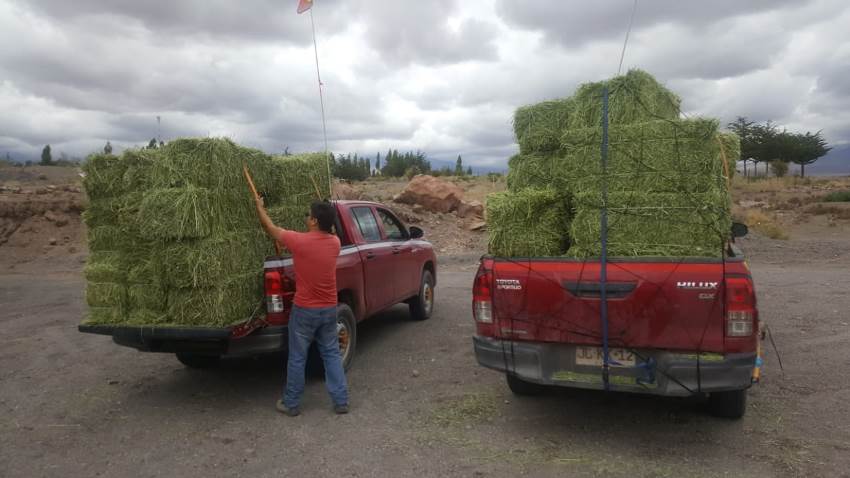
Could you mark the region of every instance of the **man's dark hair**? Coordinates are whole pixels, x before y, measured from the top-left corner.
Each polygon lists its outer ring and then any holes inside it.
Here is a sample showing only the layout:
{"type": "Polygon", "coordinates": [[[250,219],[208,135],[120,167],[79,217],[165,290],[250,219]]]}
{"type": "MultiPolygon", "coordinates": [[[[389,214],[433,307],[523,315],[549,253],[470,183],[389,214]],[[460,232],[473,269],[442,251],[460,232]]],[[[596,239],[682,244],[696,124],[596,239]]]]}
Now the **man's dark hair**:
{"type": "Polygon", "coordinates": [[[324,201],[315,201],[311,204],[310,211],[310,215],[317,220],[319,228],[323,231],[328,233],[332,233],[336,218],[336,210],[331,203],[324,201]]]}

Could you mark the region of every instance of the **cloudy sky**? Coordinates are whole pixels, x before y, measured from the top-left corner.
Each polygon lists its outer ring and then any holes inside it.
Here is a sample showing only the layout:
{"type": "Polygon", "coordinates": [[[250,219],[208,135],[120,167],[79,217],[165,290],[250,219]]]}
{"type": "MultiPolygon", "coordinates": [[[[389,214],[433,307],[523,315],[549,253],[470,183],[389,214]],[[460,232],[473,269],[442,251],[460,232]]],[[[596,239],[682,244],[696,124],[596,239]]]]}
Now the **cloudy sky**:
{"type": "MultiPolygon", "coordinates": [[[[56,155],[84,156],[109,140],[118,148],[142,145],[157,134],[156,115],[162,118],[161,135],[164,140],[180,136],[225,136],[269,152],[322,150],[322,133],[309,14],[296,15],[297,0],[0,0],[0,154],[35,158],[48,142],[56,155]]],[[[434,159],[452,160],[459,154],[476,168],[502,167],[515,150],[510,121],[516,106],[571,94],[578,84],[615,75],[633,2],[629,0],[315,0],[314,12],[331,151],[373,155],[388,148],[421,149],[434,159]]],[[[822,130],[830,144],[850,145],[850,4],[845,0],[717,0],[713,1],[640,0],[623,68],[643,67],[683,98],[687,114],[714,116],[724,123],[741,114],[760,121],[770,119],[794,130],[822,130]]]]}

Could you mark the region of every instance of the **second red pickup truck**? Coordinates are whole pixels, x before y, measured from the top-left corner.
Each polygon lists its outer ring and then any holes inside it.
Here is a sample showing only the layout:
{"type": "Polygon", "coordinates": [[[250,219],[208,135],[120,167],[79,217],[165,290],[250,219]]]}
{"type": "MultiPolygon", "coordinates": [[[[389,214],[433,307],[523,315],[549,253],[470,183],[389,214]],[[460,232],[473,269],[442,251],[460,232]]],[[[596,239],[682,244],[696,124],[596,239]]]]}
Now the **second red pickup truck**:
{"type": "MultiPolygon", "coordinates": [[[[337,261],[338,313],[339,338],[344,367],[348,370],[354,357],[357,335],[357,323],[398,303],[407,303],[414,320],[428,320],[434,309],[437,261],[431,244],[423,239],[423,231],[417,227],[406,227],[389,208],[379,203],[359,201],[333,201],[337,211],[336,230],[341,242],[341,251],[337,261]]],[[[202,328],[110,326],[79,326],[80,332],[111,335],[116,343],[143,351],[176,353],[178,359],[189,367],[207,367],[215,364],[222,356],[240,356],[285,351],[287,347],[287,325],[296,287],[292,259],[287,256],[271,256],[264,262],[265,315],[262,319],[242,326],[223,328],[202,328]]]]}

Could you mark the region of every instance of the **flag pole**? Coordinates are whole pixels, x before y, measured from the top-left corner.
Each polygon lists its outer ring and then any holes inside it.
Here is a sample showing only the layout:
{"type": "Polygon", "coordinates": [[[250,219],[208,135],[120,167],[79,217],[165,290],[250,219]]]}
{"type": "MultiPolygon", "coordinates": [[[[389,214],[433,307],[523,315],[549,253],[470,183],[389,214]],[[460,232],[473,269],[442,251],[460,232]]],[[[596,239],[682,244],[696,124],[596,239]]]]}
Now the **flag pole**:
{"type": "Polygon", "coordinates": [[[314,51],[318,85],[320,101],[324,147],[324,152],[327,165],[329,185],[329,194],[331,194],[333,189],[332,183],[333,179],[331,171],[331,167],[328,148],[325,113],[323,97],[322,83],[320,75],[315,28],[313,17],[312,6],[309,10],[314,47],[314,51]]]}

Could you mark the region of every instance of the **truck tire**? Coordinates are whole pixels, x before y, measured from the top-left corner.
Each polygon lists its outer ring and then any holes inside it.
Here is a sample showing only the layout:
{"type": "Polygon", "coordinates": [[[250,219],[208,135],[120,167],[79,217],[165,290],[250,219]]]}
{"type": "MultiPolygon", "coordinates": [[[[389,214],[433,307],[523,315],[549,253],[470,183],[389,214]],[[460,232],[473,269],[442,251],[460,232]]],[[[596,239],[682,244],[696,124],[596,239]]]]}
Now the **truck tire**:
{"type": "MultiPolygon", "coordinates": [[[[356,347],[356,320],[353,312],[349,305],[342,303],[337,305],[337,320],[343,369],[348,372],[352,364],[356,347]]],[[[310,375],[316,377],[323,377],[325,372],[323,361],[316,345],[315,341],[310,347],[308,354],[307,370],[310,375]]]]}
{"type": "Polygon", "coordinates": [[[177,359],[184,365],[190,368],[199,369],[206,369],[215,367],[219,364],[221,356],[215,355],[203,355],[187,352],[177,352],[176,355],[177,359]]]}
{"type": "Polygon", "coordinates": [[[506,380],[509,388],[513,394],[520,396],[532,396],[541,394],[545,388],[541,385],[525,381],[513,374],[507,373],[506,376],[506,380]]]}
{"type": "Polygon", "coordinates": [[[418,295],[412,298],[409,302],[409,308],[412,319],[419,321],[426,320],[430,318],[434,308],[435,297],[434,290],[434,279],[432,273],[428,270],[423,271],[418,295]]]}
{"type": "Polygon", "coordinates": [[[718,392],[709,393],[709,400],[708,404],[711,414],[718,417],[737,419],[741,418],[745,413],[746,409],[747,389],[741,390],[718,392]]]}

